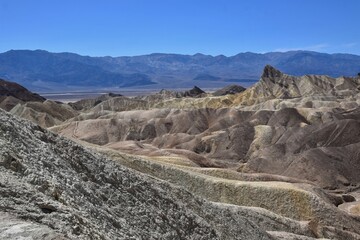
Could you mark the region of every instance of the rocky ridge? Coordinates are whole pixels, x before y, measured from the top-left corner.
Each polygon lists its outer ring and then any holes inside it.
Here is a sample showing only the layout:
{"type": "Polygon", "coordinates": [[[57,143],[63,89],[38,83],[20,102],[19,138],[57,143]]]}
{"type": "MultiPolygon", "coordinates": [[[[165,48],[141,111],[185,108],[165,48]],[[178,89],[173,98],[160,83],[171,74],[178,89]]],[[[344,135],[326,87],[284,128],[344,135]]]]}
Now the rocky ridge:
{"type": "Polygon", "coordinates": [[[360,91],[360,77],[342,77],[334,78],[323,75],[307,75],[299,77],[287,75],[283,73],[268,64],[264,69],[264,70],[259,82],[237,97],[234,101],[234,105],[248,105],[248,106],[274,99],[288,99],[311,98],[309,100],[313,97],[326,97],[338,100],[347,99],[354,102],[358,105],[357,101],[357,97],[360,91]]]}
{"type": "Polygon", "coordinates": [[[27,50],[11,50],[0,54],[0,77],[5,77],[16,80],[23,85],[32,89],[57,89],[61,91],[63,89],[85,87],[92,89],[102,87],[124,87],[134,86],[164,88],[174,87],[185,88],[192,86],[195,82],[203,87],[222,87],[228,84],[235,83],[243,85],[253,84],[261,74],[263,66],[270,64],[292,75],[318,74],[336,77],[343,75],[351,76],[359,72],[360,56],[348,54],[329,54],[307,51],[271,52],[262,54],[247,52],[228,57],[223,55],[214,56],[197,53],[193,55],[169,54],[156,53],[147,55],[129,57],[95,57],[83,56],[72,53],[53,53],[42,50],[31,51],[27,50]]]}

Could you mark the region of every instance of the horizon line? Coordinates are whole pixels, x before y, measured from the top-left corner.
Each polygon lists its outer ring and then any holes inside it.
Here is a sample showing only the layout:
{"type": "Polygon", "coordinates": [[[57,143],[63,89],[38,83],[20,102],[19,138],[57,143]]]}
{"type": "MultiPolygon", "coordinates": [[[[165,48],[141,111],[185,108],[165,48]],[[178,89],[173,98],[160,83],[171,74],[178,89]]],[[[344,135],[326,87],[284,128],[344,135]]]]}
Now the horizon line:
{"type": "Polygon", "coordinates": [[[212,57],[221,57],[221,56],[229,58],[234,57],[241,54],[247,54],[247,53],[263,55],[273,53],[282,53],[303,52],[318,53],[322,54],[333,55],[342,54],[349,55],[360,56],[360,55],[352,53],[343,53],[339,52],[333,53],[322,52],[309,50],[301,50],[303,49],[284,51],[275,51],[277,50],[266,52],[254,52],[248,51],[244,52],[240,52],[234,55],[230,55],[230,56],[222,54],[214,55],[202,53],[198,52],[193,54],[175,53],[169,52],[170,53],[161,52],[157,52],[147,53],[136,55],[121,55],[117,56],[105,55],[91,55],[68,51],[51,51],[43,49],[12,49],[2,52],[0,52],[0,54],[2,54],[13,51],[33,51],[31,52],[40,51],[49,53],[60,54],[67,54],[65,53],[80,55],[78,56],[91,57],[109,57],[113,58],[126,57],[136,57],[154,55],[160,54],[163,55],[172,55],[193,56],[200,55],[212,57]]]}

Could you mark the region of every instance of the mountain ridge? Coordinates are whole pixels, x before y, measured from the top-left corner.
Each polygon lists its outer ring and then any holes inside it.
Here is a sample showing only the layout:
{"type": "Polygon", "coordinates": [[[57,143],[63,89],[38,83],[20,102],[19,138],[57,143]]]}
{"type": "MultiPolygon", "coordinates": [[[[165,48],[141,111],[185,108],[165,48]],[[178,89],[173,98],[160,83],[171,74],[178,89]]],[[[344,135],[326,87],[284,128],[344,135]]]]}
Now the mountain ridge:
{"type": "Polygon", "coordinates": [[[347,76],[353,76],[360,72],[360,56],[349,54],[331,54],[307,51],[271,52],[262,54],[249,52],[241,53],[229,57],[222,55],[215,56],[198,53],[193,55],[153,53],[148,55],[111,57],[90,57],[68,52],[54,53],[43,50],[11,50],[0,54],[0,77],[6,79],[12,79],[32,90],[60,90],[68,88],[81,88],[96,89],[109,87],[114,88],[134,87],[155,88],[171,88],[190,87],[201,83],[200,88],[213,87],[222,87],[230,83],[241,83],[246,87],[257,81],[265,65],[271,65],[282,71],[296,76],[308,74],[327,75],[332,77],[347,76]]]}

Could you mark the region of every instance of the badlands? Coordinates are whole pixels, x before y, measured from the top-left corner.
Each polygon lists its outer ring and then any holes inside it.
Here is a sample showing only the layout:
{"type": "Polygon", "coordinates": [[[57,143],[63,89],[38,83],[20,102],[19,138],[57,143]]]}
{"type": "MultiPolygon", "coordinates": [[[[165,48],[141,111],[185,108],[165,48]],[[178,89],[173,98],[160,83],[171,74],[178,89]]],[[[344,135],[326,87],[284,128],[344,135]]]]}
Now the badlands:
{"type": "Polygon", "coordinates": [[[85,99],[69,104],[47,100],[7,81],[0,81],[0,119],[0,173],[0,239],[305,239],[360,239],[360,77],[344,77],[334,78],[319,75],[289,76],[267,64],[259,81],[248,89],[238,86],[229,86],[212,93],[206,93],[197,87],[183,92],[163,90],[155,94],[130,98],[115,94],[107,94],[94,99],[85,99]]]}

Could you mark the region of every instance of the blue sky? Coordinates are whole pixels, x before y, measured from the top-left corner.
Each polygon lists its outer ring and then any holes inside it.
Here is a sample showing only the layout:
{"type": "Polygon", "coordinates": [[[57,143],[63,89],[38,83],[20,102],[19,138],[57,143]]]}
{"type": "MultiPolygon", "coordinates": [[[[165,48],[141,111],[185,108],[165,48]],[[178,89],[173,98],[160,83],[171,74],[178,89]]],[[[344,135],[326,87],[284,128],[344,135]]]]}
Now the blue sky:
{"type": "Polygon", "coordinates": [[[71,52],[93,56],[127,56],[147,54],[156,52],[190,54],[201,53],[215,55],[223,54],[229,56],[248,51],[260,53],[272,51],[308,50],[332,53],[350,53],[360,55],[360,19],[359,15],[360,0],[96,0],[0,0],[0,53],[12,49],[42,49],[54,52],[71,52]]]}

